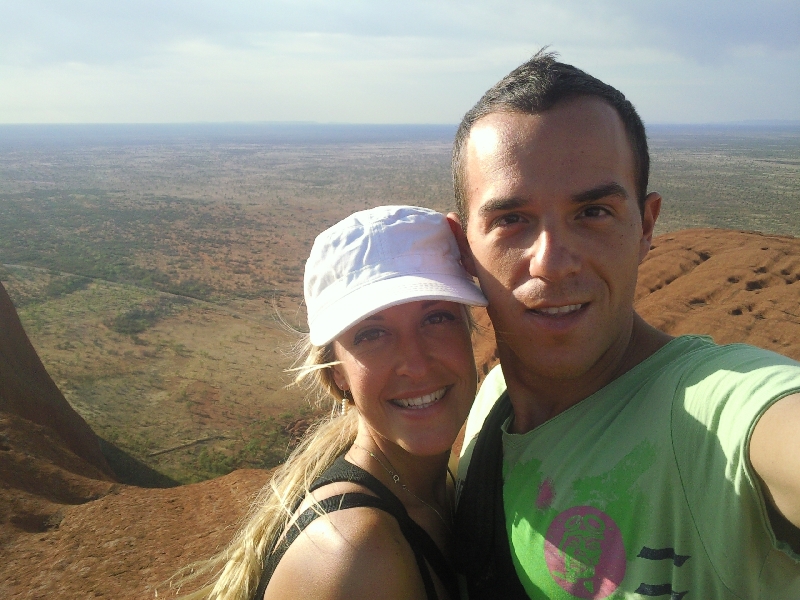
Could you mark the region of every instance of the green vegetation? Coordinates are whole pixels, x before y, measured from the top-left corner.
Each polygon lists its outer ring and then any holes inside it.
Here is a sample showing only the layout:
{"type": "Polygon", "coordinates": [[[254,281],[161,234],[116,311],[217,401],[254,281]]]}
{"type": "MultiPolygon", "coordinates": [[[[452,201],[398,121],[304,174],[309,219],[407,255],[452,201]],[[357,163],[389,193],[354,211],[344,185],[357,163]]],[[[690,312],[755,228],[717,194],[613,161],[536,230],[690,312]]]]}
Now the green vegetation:
{"type": "MultiPolygon", "coordinates": [[[[173,254],[169,240],[164,235],[176,221],[184,223],[188,229],[195,227],[208,227],[209,223],[196,203],[168,198],[152,199],[143,206],[119,200],[113,194],[97,193],[89,204],[83,194],[36,191],[30,194],[0,194],[0,262],[33,266],[83,277],[135,285],[169,293],[207,300],[213,296],[212,286],[189,275],[174,270],[171,274],[156,267],[139,264],[139,256],[152,256],[155,252],[173,254]]],[[[201,239],[192,244],[197,252],[205,244],[223,244],[224,238],[201,239]]]]}
{"type": "Polygon", "coordinates": [[[132,335],[142,333],[161,319],[173,313],[177,305],[186,305],[188,301],[181,298],[170,298],[160,297],[154,302],[132,308],[108,320],[106,324],[109,328],[118,333],[132,335]]]}
{"type": "Polygon", "coordinates": [[[43,296],[47,298],[58,298],[86,288],[91,282],[90,278],[75,276],[67,276],[65,277],[55,277],[48,283],[43,292],[43,296]]]}
{"type": "Polygon", "coordinates": [[[296,440],[292,433],[292,425],[301,420],[310,420],[320,415],[314,415],[308,407],[303,405],[297,413],[287,411],[278,418],[272,417],[254,422],[232,436],[232,440],[220,447],[208,446],[190,452],[193,458],[189,461],[189,468],[181,471],[170,471],[168,475],[183,483],[189,483],[228,474],[234,470],[244,468],[270,469],[282,463],[286,458],[296,440]]]}
{"type": "Polygon", "coordinates": [[[212,448],[203,448],[196,456],[193,477],[198,477],[200,480],[227,474],[238,468],[261,468],[268,469],[281,463],[285,458],[289,440],[283,428],[270,419],[266,422],[262,421],[257,424],[261,427],[259,433],[261,437],[251,437],[244,446],[235,450],[231,448],[223,451],[212,448]]]}
{"type": "Polygon", "coordinates": [[[52,273],[41,270],[27,273],[18,269],[4,267],[0,265],[0,281],[8,282],[9,292],[16,307],[20,307],[35,303],[40,303],[58,299],[88,288],[92,281],[88,278],[76,276],[62,276],[57,273],[52,273]],[[23,285],[13,285],[19,282],[24,282],[23,285]]]}
{"type": "MultiPolygon", "coordinates": [[[[72,405],[101,436],[117,447],[116,460],[142,481],[160,481],[157,471],[183,483],[220,475],[240,467],[271,468],[283,460],[296,430],[292,425],[307,415],[301,391],[284,388],[290,341],[276,315],[303,324],[302,276],[305,257],[316,233],[348,213],[380,204],[419,204],[443,211],[452,209],[449,142],[283,145],[222,143],[211,146],[177,140],[172,144],[34,148],[0,153],[0,277],[49,373],[72,405]],[[207,440],[185,448],[159,453],[192,440],[207,440]]],[[[651,127],[652,187],[665,197],[657,233],[692,227],[724,227],[800,236],[800,131],[688,130],[651,127]]]]}
{"type": "Polygon", "coordinates": [[[650,188],[661,192],[664,198],[657,233],[693,227],[713,227],[756,231],[800,236],[800,220],[796,211],[800,204],[800,130],[780,131],[711,128],[704,130],[690,130],[675,128],[650,128],[652,164],[650,188]]]}

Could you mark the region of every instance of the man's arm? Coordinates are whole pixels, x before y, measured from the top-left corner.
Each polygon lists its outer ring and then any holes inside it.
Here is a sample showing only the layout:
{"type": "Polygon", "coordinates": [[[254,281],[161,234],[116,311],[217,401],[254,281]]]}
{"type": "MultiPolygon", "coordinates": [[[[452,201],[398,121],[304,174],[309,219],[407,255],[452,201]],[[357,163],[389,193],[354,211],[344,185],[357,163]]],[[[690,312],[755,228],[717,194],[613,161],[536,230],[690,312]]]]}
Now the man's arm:
{"type": "Polygon", "coordinates": [[[756,425],[751,437],[750,446],[750,458],[752,466],[763,484],[765,496],[783,517],[796,527],[800,528],[800,393],[783,398],[767,409],[756,425]]]}

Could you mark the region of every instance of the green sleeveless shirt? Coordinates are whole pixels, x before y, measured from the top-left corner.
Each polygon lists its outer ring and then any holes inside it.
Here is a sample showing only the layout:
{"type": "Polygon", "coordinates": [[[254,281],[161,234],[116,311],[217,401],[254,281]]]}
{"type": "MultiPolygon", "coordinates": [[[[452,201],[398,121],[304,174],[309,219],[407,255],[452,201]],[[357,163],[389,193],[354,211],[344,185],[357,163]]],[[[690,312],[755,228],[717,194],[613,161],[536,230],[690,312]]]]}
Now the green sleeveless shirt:
{"type": "MultiPolygon", "coordinates": [[[[800,599],[800,557],[774,537],[759,484],[749,463],[748,443],[755,423],[773,402],[800,390],[800,364],[782,356],[745,345],[718,346],[706,337],[684,336],[675,339],[645,361],[588,398],[524,435],[503,433],[503,491],[507,528],[516,570],[529,596],[535,599],[665,598],[669,600],[800,599]]],[[[481,388],[469,418],[458,476],[464,478],[478,430],[495,400],[506,390],[499,366],[490,373],[481,388]]]]}

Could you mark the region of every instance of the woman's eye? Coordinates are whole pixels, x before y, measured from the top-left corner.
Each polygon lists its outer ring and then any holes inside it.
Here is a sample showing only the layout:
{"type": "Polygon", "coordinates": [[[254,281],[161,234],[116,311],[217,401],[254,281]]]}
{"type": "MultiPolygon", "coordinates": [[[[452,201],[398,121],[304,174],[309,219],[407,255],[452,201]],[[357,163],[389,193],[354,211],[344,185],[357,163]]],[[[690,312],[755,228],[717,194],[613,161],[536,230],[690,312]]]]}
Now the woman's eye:
{"type": "Polygon", "coordinates": [[[441,311],[432,314],[427,317],[425,322],[428,324],[442,324],[440,323],[455,321],[456,317],[448,311],[441,311]]]}
{"type": "Polygon", "coordinates": [[[374,341],[385,335],[385,331],[381,329],[375,328],[359,331],[354,338],[354,345],[357,345],[362,342],[369,342],[374,341]]]}

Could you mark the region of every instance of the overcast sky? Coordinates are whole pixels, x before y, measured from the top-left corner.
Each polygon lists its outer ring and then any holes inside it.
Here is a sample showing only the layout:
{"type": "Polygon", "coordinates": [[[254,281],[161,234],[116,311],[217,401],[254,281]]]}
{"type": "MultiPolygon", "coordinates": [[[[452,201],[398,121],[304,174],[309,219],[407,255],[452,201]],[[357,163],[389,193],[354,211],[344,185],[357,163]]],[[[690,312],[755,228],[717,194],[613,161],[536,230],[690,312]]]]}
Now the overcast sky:
{"type": "Polygon", "coordinates": [[[619,88],[633,101],[647,123],[700,123],[751,120],[800,120],[800,4],[799,0],[402,0],[0,0],[0,123],[300,121],[371,123],[456,123],[488,87],[546,44],[562,58],[619,88]]]}

